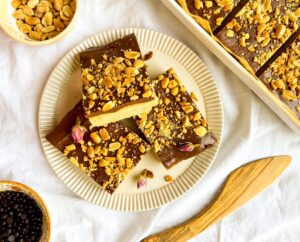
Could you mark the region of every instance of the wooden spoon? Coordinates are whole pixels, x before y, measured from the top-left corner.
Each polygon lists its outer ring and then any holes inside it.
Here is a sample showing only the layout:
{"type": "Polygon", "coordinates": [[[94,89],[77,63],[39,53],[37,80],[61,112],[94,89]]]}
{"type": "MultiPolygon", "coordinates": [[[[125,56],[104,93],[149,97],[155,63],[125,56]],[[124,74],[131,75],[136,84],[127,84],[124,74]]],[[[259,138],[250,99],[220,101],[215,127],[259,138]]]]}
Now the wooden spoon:
{"type": "Polygon", "coordinates": [[[222,190],[214,202],[208,206],[205,210],[180,225],[173,227],[159,233],[149,236],[142,240],[144,242],[177,242],[186,241],[199,234],[212,225],[216,223],[251,199],[267,187],[284,171],[291,161],[291,156],[276,156],[255,161],[241,167],[231,172],[222,190]]]}

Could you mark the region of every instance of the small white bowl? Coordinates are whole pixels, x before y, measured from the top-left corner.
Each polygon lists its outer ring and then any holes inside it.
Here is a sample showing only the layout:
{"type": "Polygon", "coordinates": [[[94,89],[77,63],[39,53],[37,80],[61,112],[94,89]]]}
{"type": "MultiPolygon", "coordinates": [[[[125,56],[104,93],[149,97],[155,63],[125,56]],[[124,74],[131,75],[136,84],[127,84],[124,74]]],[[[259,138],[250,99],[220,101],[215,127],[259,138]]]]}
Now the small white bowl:
{"type": "Polygon", "coordinates": [[[12,15],[15,10],[11,5],[12,1],[13,0],[0,0],[0,25],[6,34],[8,35],[17,41],[26,44],[36,46],[44,45],[48,45],[56,42],[64,38],[71,30],[73,28],[78,16],[79,2],[78,0],[74,0],[76,1],[76,7],[75,12],[71,21],[67,27],[60,33],[56,36],[50,39],[42,41],[33,40],[19,30],[16,24],[16,20],[12,15]]]}
{"type": "Polygon", "coordinates": [[[42,199],[34,190],[23,184],[17,182],[11,181],[0,181],[0,192],[7,191],[13,191],[22,192],[26,194],[36,201],[37,204],[41,210],[43,215],[42,236],[40,240],[40,242],[50,242],[51,229],[51,225],[49,212],[47,207],[43,200],[42,199]]]}

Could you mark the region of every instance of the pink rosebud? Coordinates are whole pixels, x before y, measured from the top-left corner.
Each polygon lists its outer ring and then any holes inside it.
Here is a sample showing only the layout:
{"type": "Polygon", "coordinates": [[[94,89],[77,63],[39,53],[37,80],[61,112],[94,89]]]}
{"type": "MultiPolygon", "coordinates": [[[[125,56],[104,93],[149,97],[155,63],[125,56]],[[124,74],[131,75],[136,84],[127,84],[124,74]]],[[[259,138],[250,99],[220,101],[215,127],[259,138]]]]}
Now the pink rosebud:
{"type": "Polygon", "coordinates": [[[76,125],[74,126],[73,126],[71,131],[71,135],[75,143],[80,143],[83,139],[85,131],[85,127],[84,126],[76,125]]]}
{"type": "Polygon", "coordinates": [[[137,181],[137,188],[139,189],[145,187],[146,187],[147,183],[147,178],[143,176],[140,176],[137,181]]]}
{"type": "Polygon", "coordinates": [[[179,150],[183,152],[190,152],[194,150],[194,145],[190,142],[185,142],[187,143],[183,143],[179,145],[179,150]]]}

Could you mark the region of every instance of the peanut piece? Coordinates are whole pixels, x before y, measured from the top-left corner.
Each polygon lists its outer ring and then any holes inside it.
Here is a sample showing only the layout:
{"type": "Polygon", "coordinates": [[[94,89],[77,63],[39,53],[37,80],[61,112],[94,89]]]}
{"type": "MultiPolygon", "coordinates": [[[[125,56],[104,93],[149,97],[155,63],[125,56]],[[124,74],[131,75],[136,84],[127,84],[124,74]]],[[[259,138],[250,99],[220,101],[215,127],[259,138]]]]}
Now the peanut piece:
{"type": "Polygon", "coordinates": [[[166,89],[168,87],[170,79],[169,81],[169,78],[164,78],[163,80],[162,78],[161,85],[163,89],[166,89]]]}
{"type": "Polygon", "coordinates": [[[183,109],[185,113],[189,113],[193,111],[193,107],[191,106],[183,106],[182,109],[183,109]]]}
{"type": "Polygon", "coordinates": [[[110,176],[111,174],[111,169],[110,168],[106,168],[105,171],[106,175],[110,176]]]}
{"type": "Polygon", "coordinates": [[[127,67],[125,70],[125,74],[129,76],[135,76],[139,74],[139,70],[133,67],[127,67]]]}
{"type": "Polygon", "coordinates": [[[139,69],[145,66],[144,62],[142,60],[138,59],[134,62],[133,67],[139,69]]]}
{"type": "Polygon", "coordinates": [[[146,151],[145,146],[141,144],[139,147],[139,151],[142,153],[145,153],[146,151]]]}
{"type": "Polygon", "coordinates": [[[199,100],[195,94],[194,92],[190,92],[192,93],[190,94],[192,99],[195,101],[199,101],[199,100]]]}
{"type": "Polygon", "coordinates": [[[23,11],[23,13],[27,15],[28,16],[33,16],[34,15],[34,11],[30,8],[28,6],[24,6],[23,11]]]}
{"type": "Polygon", "coordinates": [[[41,40],[41,38],[42,34],[35,31],[30,31],[29,33],[29,37],[34,40],[41,40]]]}
{"type": "Polygon", "coordinates": [[[164,98],[164,104],[167,105],[170,103],[170,99],[166,98],[164,98]]]}
{"type": "Polygon", "coordinates": [[[279,25],[276,29],[275,33],[275,37],[278,39],[280,39],[284,34],[286,30],[286,27],[283,25],[279,25]]]}
{"type": "Polygon", "coordinates": [[[20,9],[16,11],[12,14],[15,19],[24,20],[26,15],[25,15],[21,9],[20,9]]]}
{"type": "Polygon", "coordinates": [[[140,53],[136,51],[124,51],[124,56],[129,59],[138,59],[140,57],[140,53]]]}
{"type": "Polygon", "coordinates": [[[168,88],[170,88],[171,89],[176,87],[177,86],[177,82],[175,80],[171,80],[169,83],[168,88]]]}
{"type": "Polygon", "coordinates": [[[36,7],[37,14],[38,13],[42,14],[48,12],[49,10],[49,6],[44,2],[46,1],[41,1],[36,7]]]}
{"type": "Polygon", "coordinates": [[[149,89],[148,91],[145,92],[142,96],[145,98],[147,98],[151,97],[152,93],[149,89]]]}
{"type": "Polygon", "coordinates": [[[70,157],[69,159],[72,164],[78,167],[79,167],[79,164],[76,158],[74,157],[70,157]]]}
{"type": "Polygon", "coordinates": [[[178,87],[176,87],[172,89],[171,92],[172,95],[175,96],[177,95],[179,91],[178,87]]]}
{"type": "Polygon", "coordinates": [[[99,132],[102,139],[105,140],[105,141],[110,139],[110,137],[108,131],[104,128],[99,131],[99,132]]]}
{"type": "Polygon", "coordinates": [[[40,19],[36,17],[25,16],[25,22],[30,25],[33,26],[39,23],[40,23],[40,19]]]}
{"type": "Polygon", "coordinates": [[[114,101],[110,101],[108,102],[102,107],[102,111],[104,111],[104,112],[109,110],[115,107],[116,102],[114,101]]]}
{"type": "Polygon", "coordinates": [[[88,147],[87,150],[87,154],[89,158],[94,158],[95,157],[94,148],[92,147],[88,147]]]}
{"type": "Polygon", "coordinates": [[[11,4],[13,8],[17,9],[19,6],[20,4],[21,6],[21,0],[13,0],[11,4]]]}
{"type": "Polygon", "coordinates": [[[205,5],[207,8],[211,8],[213,5],[212,1],[205,1],[205,5]]]}
{"type": "Polygon", "coordinates": [[[98,164],[99,167],[105,167],[109,165],[109,162],[107,160],[103,159],[101,159],[98,164]]]}
{"type": "Polygon", "coordinates": [[[27,2],[27,6],[32,9],[36,7],[39,2],[39,0],[30,0],[27,2]]]}
{"type": "Polygon", "coordinates": [[[199,10],[201,8],[203,8],[203,3],[199,0],[194,0],[194,7],[199,10]]]}
{"type": "Polygon", "coordinates": [[[226,31],[226,36],[230,38],[233,37],[234,37],[234,33],[233,30],[230,29],[226,31]]]}
{"type": "Polygon", "coordinates": [[[128,158],[127,160],[126,158],[126,167],[130,169],[132,167],[133,163],[132,159],[128,158]]]}
{"type": "Polygon", "coordinates": [[[31,30],[31,26],[27,24],[21,24],[19,27],[20,31],[23,33],[29,33],[31,30]]]}
{"type": "Polygon", "coordinates": [[[164,176],[165,181],[168,182],[172,182],[173,181],[173,177],[171,175],[168,175],[164,176]]]}
{"type": "Polygon", "coordinates": [[[64,23],[60,20],[56,18],[53,20],[54,27],[55,26],[60,29],[64,29],[65,27],[64,23]]]}
{"type": "Polygon", "coordinates": [[[296,101],[297,99],[297,97],[292,91],[288,90],[283,90],[282,92],[282,96],[285,100],[290,101],[296,101]]]}
{"type": "Polygon", "coordinates": [[[54,9],[58,11],[59,11],[63,8],[64,2],[63,4],[63,0],[54,0],[53,4],[54,2],[54,9]]]}
{"type": "Polygon", "coordinates": [[[98,144],[101,142],[100,136],[95,132],[92,132],[90,135],[90,136],[95,143],[98,144]]]}
{"type": "Polygon", "coordinates": [[[157,140],[155,140],[154,145],[154,150],[156,153],[160,150],[160,146],[157,140]]]}
{"type": "Polygon", "coordinates": [[[109,150],[112,151],[118,150],[121,146],[122,145],[118,142],[112,142],[114,143],[110,143],[109,146],[109,150]]]}
{"type": "Polygon", "coordinates": [[[71,7],[67,5],[65,5],[62,9],[63,13],[66,17],[71,18],[73,15],[73,11],[71,7]]]}
{"type": "Polygon", "coordinates": [[[43,33],[48,33],[53,31],[57,28],[53,25],[45,27],[43,27],[41,31],[43,33]]]}
{"type": "Polygon", "coordinates": [[[52,12],[47,12],[44,16],[42,20],[42,24],[44,22],[47,24],[45,25],[43,24],[45,26],[51,26],[53,23],[53,16],[52,12]]]}
{"type": "Polygon", "coordinates": [[[194,128],[194,130],[195,134],[201,137],[202,137],[207,133],[207,129],[205,127],[201,126],[194,128]]]}
{"type": "Polygon", "coordinates": [[[69,144],[71,145],[68,145],[64,148],[68,151],[72,151],[76,149],[76,146],[73,144],[69,144]]]}

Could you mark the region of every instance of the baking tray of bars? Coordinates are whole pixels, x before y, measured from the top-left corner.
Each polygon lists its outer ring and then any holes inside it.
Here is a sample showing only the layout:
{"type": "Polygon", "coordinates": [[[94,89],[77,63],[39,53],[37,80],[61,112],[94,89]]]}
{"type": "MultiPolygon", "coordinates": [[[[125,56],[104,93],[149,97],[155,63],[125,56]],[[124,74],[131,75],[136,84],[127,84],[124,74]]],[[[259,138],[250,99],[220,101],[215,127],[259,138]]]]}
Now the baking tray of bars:
{"type": "MultiPolygon", "coordinates": [[[[231,52],[229,48],[224,47],[212,33],[215,29],[209,30],[205,29],[192,16],[194,15],[186,12],[175,0],[161,0],[164,5],[209,49],[231,70],[259,97],[292,129],[300,135],[300,106],[299,100],[300,90],[296,89],[292,92],[297,93],[298,90],[298,97],[295,96],[287,90],[285,94],[292,94],[291,100],[285,101],[281,91],[281,95],[276,95],[276,91],[272,91],[266,82],[259,80],[257,76],[257,73],[262,76],[271,76],[266,72],[272,68],[272,63],[276,61],[280,64],[280,60],[276,59],[288,48],[293,49],[286,44],[290,44],[297,39],[300,39],[297,35],[299,34],[299,29],[289,35],[284,44],[276,50],[274,55],[264,64],[262,66],[263,71],[260,71],[259,68],[251,72],[250,68],[245,67],[239,59],[234,57],[234,53],[231,52]],[[290,103],[293,106],[289,106],[290,103]]],[[[222,26],[225,27],[231,21],[228,21],[222,26]]],[[[236,12],[240,11],[243,7],[240,7],[236,12]]],[[[203,3],[211,1],[200,1],[203,3]]],[[[296,81],[300,82],[297,76],[296,81]]],[[[280,30],[278,28],[278,34],[280,34],[280,30]]],[[[296,88],[300,87],[299,84],[296,88]]],[[[300,11],[299,7],[297,11],[300,11]]],[[[277,85],[278,80],[275,84],[277,85]]],[[[269,85],[271,85],[270,81],[269,85]]]]}

